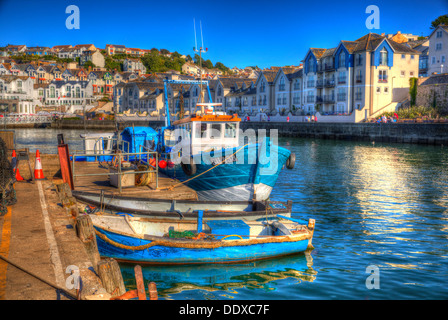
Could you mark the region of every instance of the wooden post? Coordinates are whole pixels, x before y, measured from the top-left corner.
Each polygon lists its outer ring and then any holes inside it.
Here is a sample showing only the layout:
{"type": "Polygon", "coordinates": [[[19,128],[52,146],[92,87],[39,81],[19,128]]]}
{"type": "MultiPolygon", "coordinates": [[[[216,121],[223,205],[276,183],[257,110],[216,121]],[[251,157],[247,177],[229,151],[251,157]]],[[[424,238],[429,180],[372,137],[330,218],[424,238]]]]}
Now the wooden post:
{"type": "Polygon", "coordinates": [[[145,290],[144,281],[142,273],[142,270],[140,265],[136,265],[134,268],[135,277],[136,279],[136,283],[138,298],[140,300],[146,300],[146,294],[145,290]]]}
{"type": "Polygon", "coordinates": [[[80,215],[76,220],[76,224],[77,234],[80,239],[83,243],[87,253],[96,271],[99,267],[98,265],[101,259],[98,251],[96,237],[95,232],[92,221],[89,215],[80,215]]]}
{"type": "Polygon", "coordinates": [[[311,234],[311,238],[309,240],[307,250],[311,250],[315,248],[314,247],[312,244],[312,238],[314,234],[315,223],[315,219],[309,219],[308,226],[308,228],[311,234]]]}
{"type": "Polygon", "coordinates": [[[98,263],[98,274],[106,291],[112,295],[112,297],[117,297],[122,295],[126,293],[126,288],[125,288],[120,268],[117,261],[111,258],[107,258],[102,260],[98,263]]]}
{"type": "Polygon", "coordinates": [[[150,282],[148,285],[150,300],[158,300],[158,296],[156,284],[155,282],[150,282]]]}

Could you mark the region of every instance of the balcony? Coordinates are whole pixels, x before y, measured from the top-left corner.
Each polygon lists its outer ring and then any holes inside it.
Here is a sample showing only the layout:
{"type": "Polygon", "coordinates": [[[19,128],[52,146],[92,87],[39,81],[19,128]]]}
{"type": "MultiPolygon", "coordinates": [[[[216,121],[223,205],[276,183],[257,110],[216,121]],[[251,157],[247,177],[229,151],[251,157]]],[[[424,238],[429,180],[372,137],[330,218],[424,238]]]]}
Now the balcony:
{"type": "Polygon", "coordinates": [[[385,79],[383,79],[379,78],[378,81],[380,83],[387,83],[388,82],[387,78],[385,79]]]}
{"type": "Polygon", "coordinates": [[[316,103],[322,103],[323,101],[323,97],[321,96],[316,96],[316,103]]]}
{"type": "Polygon", "coordinates": [[[336,86],[335,85],[335,80],[333,79],[328,79],[330,80],[326,80],[324,86],[327,88],[336,86]]]}
{"type": "Polygon", "coordinates": [[[323,88],[324,84],[324,81],[322,79],[318,79],[320,80],[317,80],[316,84],[316,88],[323,88]]]}
{"type": "Polygon", "coordinates": [[[335,68],[334,64],[330,63],[332,64],[325,64],[324,67],[324,71],[326,72],[330,72],[335,70],[335,68]]]}
{"type": "Polygon", "coordinates": [[[346,84],[346,77],[338,77],[338,84],[346,84]]]}
{"type": "Polygon", "coordinates": [[[356,83],[362,83],[362,75],[357,75],[356,78],[356,83]]]}
{"type": "Polygon", "coordinates": [[[314,87],[315,83],[315,81],[314,80],[311,80],[307,81],[307,87],[310,88],[314,87]]]}

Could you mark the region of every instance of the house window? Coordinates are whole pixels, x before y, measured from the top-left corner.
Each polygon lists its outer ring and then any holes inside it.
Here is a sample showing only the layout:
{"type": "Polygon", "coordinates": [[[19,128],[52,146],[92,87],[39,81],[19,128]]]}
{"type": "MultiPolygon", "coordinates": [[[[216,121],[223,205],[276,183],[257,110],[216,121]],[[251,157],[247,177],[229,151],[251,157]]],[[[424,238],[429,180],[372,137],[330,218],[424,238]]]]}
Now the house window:
{"type": "Polygon", "coordinates": [[[413,55],[411,55],[411,60],[414,60],[415,56],[413,55]]]}
{"type": "Polygon", "coordinates": [[[402,54],[401,57],[401,59],[405,59],[405,54],[402,54]]]}
{"type": "Polygon", "coordinates": [[[436,38],[442,38],[442,31],[437,31],[436,36],[436,38]]]}
{"type": "Polygon", "coordinates": [[[436,61],[435,57],[432,57],[431,63],[434,64],[436,63],[436,61]]]}
{"type": "Polygon", "coordinates": [[[285,80],[283,76],[280,80],[279,87],[278,86],[279,91],[284,91],[285,89],[285,80]]]}
{"type": "Polygon", "coordinates": [[[445,57],[443,54],[441,57],[441,63],[445,63],[445,57]]]}
{"type": "Polygon", "coordinates": [[[384,93],[386,94],[390,93],[389,92],[388,88],[389,89],[386,85],[386,87],[384,87],[384,93]]]}
{"type": "Polygon", "coordinates": [[[377,95],[378,94],[381,93],[381,87],[377,87],[376,90],[377,95]]]}
{"type": "Polygon", "coordinates": [[[437,43],[436,46],[436,51],[438,51],[442,50],[442,43],[437,43]]]}
{"type": "Polygon", "coordinates": [[[410,71],[410,75],[411,77],[414,76],[414,72],[412,71],[410,71]]]}
{"type": "Polygon", "coordinates": [[[383,47],[383,48],[380,52],[380,59],[379,64],[382,65],[387,65],[388,55],[388,54],[387,50],[383,47]]]}
{"type": "Polygon", "coordinates": [[[358,56],[357,54],[357,58],[356,63],[357,61],[357,66],[362,66],[362,56],[360,53],[358,56]]]}
{"type": "Polygon", "coordinates": [[[385,70],[379,70],[379,82],[387,82],[387,71],[385,70]]]}
{"type": "Polygon", "coordinates": [[[400,73],[401,77],[405,77],[405,71],[401,71],[401,75],[400,73]]]}
{"type": "Polygon", "coordinates": [[[260,92],[265,92],[265,83],[262,79],[260,87],[260,92]]]}

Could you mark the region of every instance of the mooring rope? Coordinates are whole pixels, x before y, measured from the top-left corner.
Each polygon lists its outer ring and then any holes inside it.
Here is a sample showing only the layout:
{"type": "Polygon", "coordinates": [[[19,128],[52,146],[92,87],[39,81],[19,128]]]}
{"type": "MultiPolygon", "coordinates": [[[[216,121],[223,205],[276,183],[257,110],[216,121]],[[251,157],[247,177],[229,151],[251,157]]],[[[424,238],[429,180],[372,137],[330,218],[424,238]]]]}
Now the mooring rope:
{"type": "Polygon", "coordinates": [[[240,148],[231,155],[230,155],[222,160],[222,161],[211,168],[191,178],[168,187],[162,188],[158,188],[161,190],[172,190],[176,187],[178,186],[186,183],[197,178],[202,175],[212,170],[221,165],[228,159],[233,156],[237,153],[244,148],[250,144],[246,144],[240,148]]]}

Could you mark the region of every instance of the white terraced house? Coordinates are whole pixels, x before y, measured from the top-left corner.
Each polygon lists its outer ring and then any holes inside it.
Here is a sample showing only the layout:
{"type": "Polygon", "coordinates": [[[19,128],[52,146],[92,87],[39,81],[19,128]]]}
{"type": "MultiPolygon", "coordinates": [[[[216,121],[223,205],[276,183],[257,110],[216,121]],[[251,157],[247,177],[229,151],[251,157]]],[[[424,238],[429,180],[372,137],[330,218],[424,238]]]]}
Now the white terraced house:
{"type": "Polygon", "coordinates": [[[33,87],[34,81],[29,77],[25,76],[5,75],[0,75],[0,109],[1,113],[10,113],[31,114],[35,113],[35,105],[33,87]]]}
{"type": "Polygon", "coordinates": [[[70,106],[72,111],[76,109],[81,110],[83,106],[91,105],[94,100],[92,83],[89,81],[52,81],[45,87],[44,92],[45,97],[44,101],[46,106],[62,106],[60,105],[70,106]]]}

